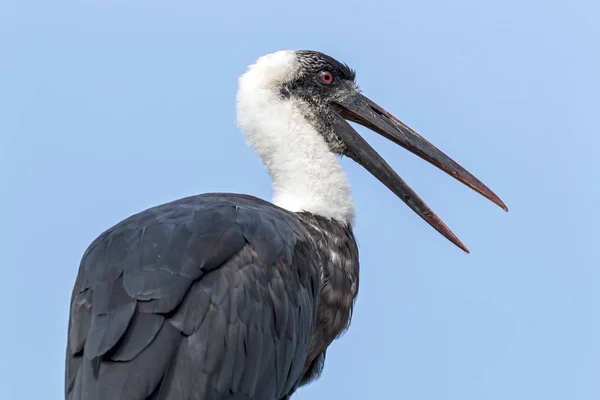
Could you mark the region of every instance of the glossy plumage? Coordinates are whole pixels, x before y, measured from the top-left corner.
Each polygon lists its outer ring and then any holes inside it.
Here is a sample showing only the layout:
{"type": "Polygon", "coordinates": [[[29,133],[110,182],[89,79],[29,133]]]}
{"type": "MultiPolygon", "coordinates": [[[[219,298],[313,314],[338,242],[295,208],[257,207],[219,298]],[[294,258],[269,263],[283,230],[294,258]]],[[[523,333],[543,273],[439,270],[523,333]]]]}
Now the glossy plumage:
{"type": "Polygon", "coordinates": [[[327,346],[347,327],[358,288],[358,251],[350,228],[343,224],[306,213],[294,214],[251,196],[228,194],[206,194],[183,199],[146,210],[123,221],[102,234],[93,242],[83,256],[72,297],[66,364],[66,397],[71,400],[122,399],[274,400],[287,398],[300,385],[320,374],[327,346]]]}

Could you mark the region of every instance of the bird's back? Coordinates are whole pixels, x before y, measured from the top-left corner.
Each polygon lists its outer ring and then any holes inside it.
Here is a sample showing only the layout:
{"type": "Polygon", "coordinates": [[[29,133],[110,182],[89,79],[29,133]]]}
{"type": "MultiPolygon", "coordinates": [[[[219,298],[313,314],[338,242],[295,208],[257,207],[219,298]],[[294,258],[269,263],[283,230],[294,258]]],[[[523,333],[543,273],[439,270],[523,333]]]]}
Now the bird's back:
{"type": "Polygon", "coordinates": [[[208,194],[183,199],[146,210],[123,221],[102,234],[92,243],[83,256],[72,296],[66,362],[65,391],[68,400],[131,399],[278,400],[293,392],[304,372],[315,325],[324,262],[313,237],[294,215],[252,196],[229,194],[208,194]]]}

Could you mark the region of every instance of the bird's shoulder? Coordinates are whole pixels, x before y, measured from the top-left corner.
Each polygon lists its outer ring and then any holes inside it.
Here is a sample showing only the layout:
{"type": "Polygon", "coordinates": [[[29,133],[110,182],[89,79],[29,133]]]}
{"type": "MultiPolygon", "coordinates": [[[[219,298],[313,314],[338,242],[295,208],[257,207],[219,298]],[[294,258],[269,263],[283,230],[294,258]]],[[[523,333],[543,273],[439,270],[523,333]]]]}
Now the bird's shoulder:
{"type": "Polygon", "coordinates": [[[225,225],[238,227],[243,230],[252,229],[269,230],[280,233],[286,241],[291,239],[291,235],[306,234],[300,222],[291,213],[264,200],[249,195],[228,193],[210,193],[183,198],[146,209],[123,220],[100,234],[90,245],[86,251],[84,257],[101,243],[118,238],[128,238],[140,232],[152,229],[167,232],[175,226],[184,227],[193,232],[212,232],[225,225]]]}
{"type": "Polygon", "coordinates": [[[125,275],[127,293],[139,300],[147,301],[162,296],[157,286],[198,279],[199,275],[218,267],[248,244],[253,248],[260,262],[266,265],[273,265],[277,258],[282,258],[286,264],[290,264],[293,257],[293,252],[299,242],[310,247],[314,245],[313,238],[308,230],[290,213],[268,202],[249,195],[222,193],[212,193],[188,197],[147,209],[121,221],[101,234],[88,246],[81,260],[80,269],[79,289],[115,279],[121,274],[125,275]],[[146,277],[143,282],[135,277],[141,273],[146,277]],[[152,278],[154,274],[156,282],[152,278]]]}

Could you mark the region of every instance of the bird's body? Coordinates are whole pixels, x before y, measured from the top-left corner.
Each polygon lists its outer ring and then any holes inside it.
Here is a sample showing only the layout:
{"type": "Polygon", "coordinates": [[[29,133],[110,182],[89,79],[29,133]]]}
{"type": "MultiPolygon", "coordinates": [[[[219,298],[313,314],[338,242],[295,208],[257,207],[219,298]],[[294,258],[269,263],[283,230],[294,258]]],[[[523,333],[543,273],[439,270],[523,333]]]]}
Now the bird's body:
{"type": "Polygon", "coordinates": [[[93,242],[84,256],[73,293],[67,367],[67,391],[70,399],[277,399],[284,399],[301,384],[319,375],[327,346],[347,327],[358,288],[358,252],[350,227],[307,213],[294,214],[252,196],[228,194],[205,194],[179,200],[146,210],[123,221],[102,234],[93,242]]]}
{"type": "Polygon", "coordinates": [[[248,195],[220,193],[193,196],[148,209],[128,218],[101,234],[84,253],[72,294],[66,361],[65,392],[66,400],[288,400],[297,388],[320,376],[328,346],[349,326],[359,283],[358,248],[353,234],[354,210],[349,183],[336,157],[346,155],[369,170],[433,227],[466,251],[458,239],[344,119],[361,123],[423,157],[502,206],[501,201],[479,181],[383,109],[361,95],[355,83],[353,70],[320,52],[290,51],[263,56],[240,78],[237,104],[239,125],[269,171],[274,190],[273,204],[248,195]]]}

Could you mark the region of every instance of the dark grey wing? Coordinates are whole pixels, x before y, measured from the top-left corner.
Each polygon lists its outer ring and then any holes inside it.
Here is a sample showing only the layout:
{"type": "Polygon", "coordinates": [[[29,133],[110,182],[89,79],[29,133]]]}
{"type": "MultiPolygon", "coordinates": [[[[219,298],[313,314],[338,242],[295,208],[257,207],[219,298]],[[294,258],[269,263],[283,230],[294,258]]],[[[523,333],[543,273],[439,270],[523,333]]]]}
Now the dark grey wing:
{"type": "Polygon", "coordinates": [[[284,211],[250,196],[213,194],[192,197],[147,210],[124,221],[104,233],[90,245],[82,260],[72,296],[66,363],[65,397],[70,400],[131,399],[273,400],[282,398],[294,390],[302,374],[313,330],[320,287],[320,260],[314,260],[314,243],[294,218],[284,211]]]}

